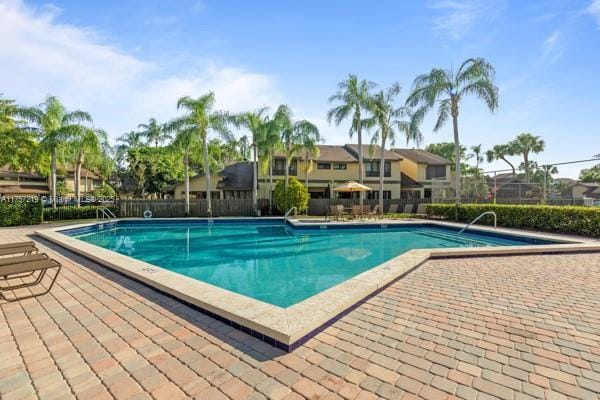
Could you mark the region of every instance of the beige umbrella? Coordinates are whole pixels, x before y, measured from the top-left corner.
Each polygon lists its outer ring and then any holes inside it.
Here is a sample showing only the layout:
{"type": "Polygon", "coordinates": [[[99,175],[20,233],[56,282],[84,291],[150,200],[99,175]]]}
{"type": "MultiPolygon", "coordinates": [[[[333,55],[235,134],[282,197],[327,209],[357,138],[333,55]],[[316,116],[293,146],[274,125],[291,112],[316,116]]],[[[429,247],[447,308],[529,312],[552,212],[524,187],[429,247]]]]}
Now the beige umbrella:
{"type": "Polygon", "coordinates": [[[333,189],[333,191],[340,192],[362,192],[370,191],[374,190],[367,186],[361,184],[355,181],[349,181],[333,189]]]}

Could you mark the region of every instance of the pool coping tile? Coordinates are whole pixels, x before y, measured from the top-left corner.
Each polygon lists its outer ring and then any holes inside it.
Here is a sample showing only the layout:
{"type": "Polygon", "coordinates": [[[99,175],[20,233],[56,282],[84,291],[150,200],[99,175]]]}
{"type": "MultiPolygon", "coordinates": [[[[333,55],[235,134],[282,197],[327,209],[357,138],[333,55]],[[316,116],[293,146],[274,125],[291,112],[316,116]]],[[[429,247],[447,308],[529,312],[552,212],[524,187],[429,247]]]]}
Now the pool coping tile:
{"type": "MultiPolygon", "coordinates": [[[[406,252],[296,304],[286,308],[275,306],[162,268],[77,239],[64,234],[59,231],[89,227],[107,222],[95,222],[61,226],[35,231],[37,235],[190,305],[202,312],[284,350],[291,351],[328,325],[428,260],[434,258],[510,255],[600,251],[600,241],[570,236],[478,226],[470,228],[471,231],[492,234],[502,234],[562,243],[498,247],[417,249],[406,252]]],[[[369,226],[382,228],[424,224],[454,229],[463,228],[462,224],[431,220],[396,221],[390,220],[371,223],[352,223],[354,227],[369,226]]],[[[335,229],[339,227],[347,227],[349,223],[323,222],[308,223],[291,220],[290,225],[304,229],[335,229]]],[[[132,221],[132,219],[121,219],[121,221],[132,221]]]]}

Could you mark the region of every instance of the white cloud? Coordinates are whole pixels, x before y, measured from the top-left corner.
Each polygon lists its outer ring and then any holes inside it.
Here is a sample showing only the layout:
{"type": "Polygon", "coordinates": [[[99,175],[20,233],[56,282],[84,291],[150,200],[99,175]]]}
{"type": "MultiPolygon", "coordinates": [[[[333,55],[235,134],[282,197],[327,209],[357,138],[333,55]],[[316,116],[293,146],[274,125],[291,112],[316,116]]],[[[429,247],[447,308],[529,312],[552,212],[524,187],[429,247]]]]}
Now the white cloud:
{"type": "Polygon", "coordinates": [[[600,0],[593,0],[585,12],[593,17],[596,21],[598,29],[600,29],[600,0]]]}
{"type": "Polygon", "coordinates": [[[484,19],[490,19],[497,15],[504,7],[504,0],[437,0],[428,3],[428,7],[438,13],[433,19],[433,29],[442,35],[450,37],[455,40],[460,39],[470,31],[474,25],[484,19]]]}
{"type": "Polygon", "coordinates": [[[20,0],[0,0],[0,35],[2,42],[0,49],[0,63],[2,70],[0,77],[0,87],[5,97],[12,98],[23,104],[38,104],[48,94],[58,95],[69,109],[78,108],[91,112],[97,125],[107,130],[115,137],[126,131],[135,129],[138,124],[153,116],[163,121],[176,115],[176,99],[182,95],[199,96],[212,89],[215,93],[218,107],[236,111],[258,108],[265,105],[274,106],[283,99],[271,76],[247,71],[240,68],[218,66],[205,59],[201,67],[186,67],[186,71],[171,76],[158,64],[142,59],[102,42],[99,34],[90,29],[58,23],[56,18],[61,12],[55,7],[45,7],[37,9],[27,6],[20,0]]]}
{"type": "Polygon", "coordinates": [[[549,63],[553,63],[557,61],[564,53],[565,49],[565,45],[564,40],[562,34],[558,31],[554,31],[546,38],[542,44],[542,54],[545,61],[549,63]]]}

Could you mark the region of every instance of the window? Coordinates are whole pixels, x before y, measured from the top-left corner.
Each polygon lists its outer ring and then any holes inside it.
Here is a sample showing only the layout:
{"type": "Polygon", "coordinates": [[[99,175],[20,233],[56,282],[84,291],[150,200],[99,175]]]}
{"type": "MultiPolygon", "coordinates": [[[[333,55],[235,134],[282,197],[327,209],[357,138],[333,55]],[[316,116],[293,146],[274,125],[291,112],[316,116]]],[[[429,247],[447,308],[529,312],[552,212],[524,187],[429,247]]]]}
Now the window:
{"type": "MultiPolygon", "coordinates": [[[[282,158],[276,158],[275,160],[274,158],[273,171],[273,175],[277,175],[281,176],[285,175],[285,172],[286,160],[282,158]]],[[[297,174],[297,160],[293,159],[291,163],[289,169],[289,175],[294,176],[298,175],[297,174]]]]}
{"type": "Polygon", "coordinates": [[[429,165],[426,169],[426,178],[427,180],[439,178],[446,178],[446,166],[429,165]]]}
{"type": "Polygon", "coordinates": [[[347,168],[347,164],[345,163],[333,163],[333,169],[336,170],[346,170],[347,168]]]}
{"type": "MultiPolygon", "coordinates": [[[[379,199],[379,190],[374,190],[367,193],[367,199],[379,199]]],[[[387,190],[384,190],[383,193],[383,199],[391,199],[391,191],[387,190]]]]}
{"type": "MultiPolygon", "coordinates": [[[[368,161],[364,162],[365,168],[365,173],[367,177],[378,177],[380,174],[380,161],[368,161]]],[[[384,177],[391,177],[391,161],[386,161],[384,165],[384,177]]]]}
{"type": "Polygon", "coordinates": [[[321,170],[326,170],[331,169],[331,163],[323,163],[319,162],[317,166],[318,169],[321,170]]]}

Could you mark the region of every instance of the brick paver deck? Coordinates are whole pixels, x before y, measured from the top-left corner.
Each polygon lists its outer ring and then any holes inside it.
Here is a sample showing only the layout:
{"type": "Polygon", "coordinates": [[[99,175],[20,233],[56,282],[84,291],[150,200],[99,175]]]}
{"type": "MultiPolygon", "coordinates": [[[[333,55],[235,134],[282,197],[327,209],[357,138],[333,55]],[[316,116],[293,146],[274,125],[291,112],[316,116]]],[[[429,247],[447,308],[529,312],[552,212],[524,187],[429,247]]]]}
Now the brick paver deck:
{"type": "MultiPolygon", "coordinates": [[[[65,267],[50,295],[14,303],[0,303],[0,398],[8,400],[32,398],[55,399],[81,398],[164,399],[192,398],[203,399],[418,399],[600,399],[600,254],[522,256],[495,258],[473,258],[430,261],[347,315],[292,353],[286,354],[115,273],[44,242],[39,246],[63,263],[65,267]]],[[[0,229],[0,242],[23,240],[32,229],[0,229]]]]}

